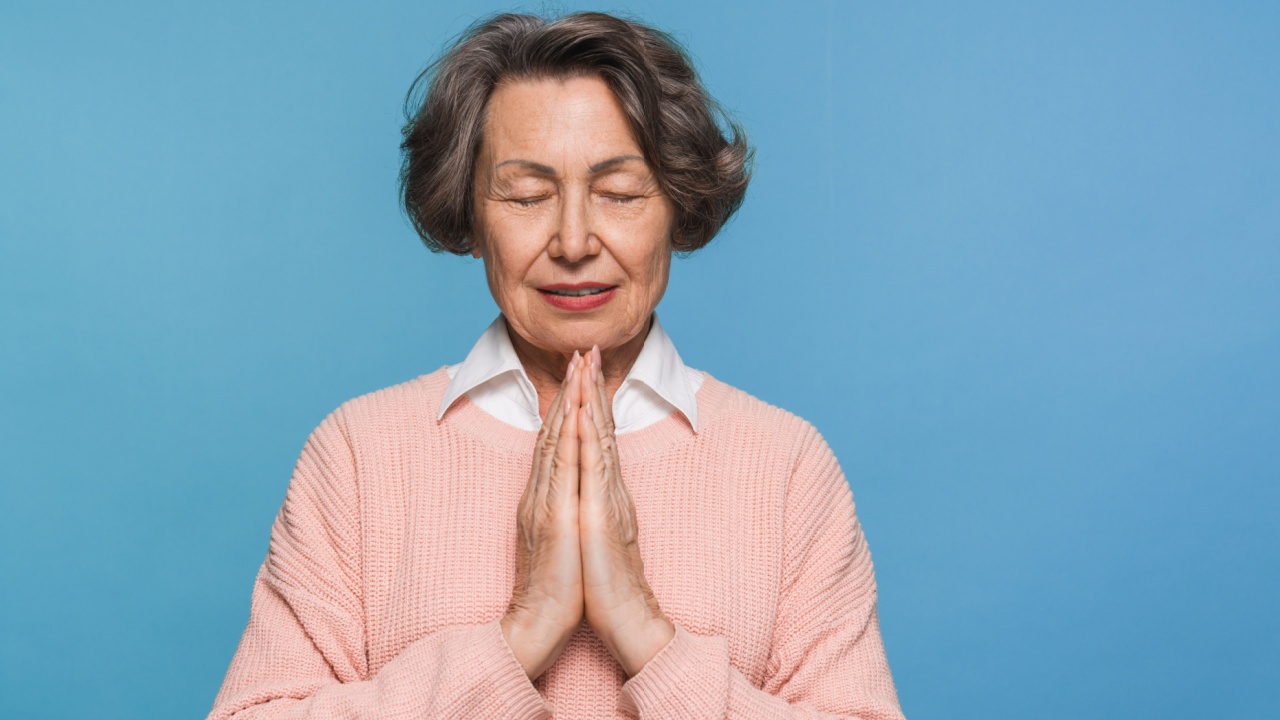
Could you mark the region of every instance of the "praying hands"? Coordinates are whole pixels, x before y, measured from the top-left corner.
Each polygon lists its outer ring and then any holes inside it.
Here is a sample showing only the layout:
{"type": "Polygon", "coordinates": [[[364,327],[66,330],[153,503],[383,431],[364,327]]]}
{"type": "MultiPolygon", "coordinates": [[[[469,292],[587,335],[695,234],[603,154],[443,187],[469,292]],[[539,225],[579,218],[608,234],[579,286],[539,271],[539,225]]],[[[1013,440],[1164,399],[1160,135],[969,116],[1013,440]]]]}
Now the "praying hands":
{"type": "Polygon", "coordinates": [[[509,609],[501,622],[503,634],[520,664],[531,679],[540,676],[559,656],[584,618],[629,677],[635,674],[674,637],[674,627],[663,615],[645,578],[637,540],[636,508],[621,478],[610,402],[605,389],[599,350],[595,347],[584,357],[575,353],[559,391],[546,416],[535,447],[530,480],[519,504],[517,579],[509,609]]]}

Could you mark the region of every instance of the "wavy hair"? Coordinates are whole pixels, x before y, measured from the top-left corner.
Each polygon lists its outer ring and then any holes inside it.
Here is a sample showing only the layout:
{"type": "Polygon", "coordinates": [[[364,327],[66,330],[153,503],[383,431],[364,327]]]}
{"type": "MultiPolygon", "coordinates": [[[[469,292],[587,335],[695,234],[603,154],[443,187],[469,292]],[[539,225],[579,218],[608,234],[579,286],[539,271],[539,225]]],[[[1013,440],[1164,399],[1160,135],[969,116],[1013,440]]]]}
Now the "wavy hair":
{"type": "Polygon", "coordinates": [[[406,100],[406,123],[403,129],[401,183],[404,209],[423,242],[433,251],[469,255],[475,218],[472,192],[487,103],[496,86],[502,81],[594,75],[604,80],[620,102],[636,141],[676,211],[671,238],[674,251],[688,253],[705,246],[741,205],[750,179],[753,152],[740,125],[705,91],[687,55],[671,36],[640,23],[597,12],[581,12],[550,20],[533,15],[505,13],[477,22],[415,80],[406,100]]]}

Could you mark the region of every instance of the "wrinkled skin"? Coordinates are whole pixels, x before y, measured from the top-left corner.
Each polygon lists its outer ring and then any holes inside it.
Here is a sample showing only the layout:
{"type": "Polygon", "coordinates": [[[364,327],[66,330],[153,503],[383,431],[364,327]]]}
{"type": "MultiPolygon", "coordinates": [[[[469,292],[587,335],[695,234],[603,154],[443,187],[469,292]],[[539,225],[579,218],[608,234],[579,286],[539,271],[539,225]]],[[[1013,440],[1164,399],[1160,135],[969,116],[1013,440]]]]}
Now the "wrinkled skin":
{"type": "Polygon", "coordinates": [[[537,678],[556,660],[583,617],[629,676],[638,672],[674,636],[674,628],[664,616],[645,578],[638,545],[635,506],[622,480],[609,398],[604,383],[599,350],[595,348],[585,358],[575,355],[538,438],[530,481],[520,504],[518,520],[519,546],[518,579],[510,608],[501,625],[514,654],[531,678],[537,678]]]}
{"type": "Polygon", "coordinates": [[[674,628],[664,616],[646,580],[638,543],[638,532],[635,505],[622,479],[610,402],[605,390],[598,349],[594,349],[590,380],[584,375],[581,381],[586,398],[579,422],[579,530],[586,620],[628,674],[633,676],[673,637],[674,628]]]}
{"type": "Polygon", "coordinates": [[[559,392],[553,400],[535,444],[531,475],[520,502],[517,517],[518,543],[517,578],[510,606],[502,622],[504,634],[515,655],[531,679],[540,675],[558,658],[584,613],[579,528],[579,472],[578,409],[582,395],[580,382],[574,382],[575,366],[571,365],[559,392]]]}

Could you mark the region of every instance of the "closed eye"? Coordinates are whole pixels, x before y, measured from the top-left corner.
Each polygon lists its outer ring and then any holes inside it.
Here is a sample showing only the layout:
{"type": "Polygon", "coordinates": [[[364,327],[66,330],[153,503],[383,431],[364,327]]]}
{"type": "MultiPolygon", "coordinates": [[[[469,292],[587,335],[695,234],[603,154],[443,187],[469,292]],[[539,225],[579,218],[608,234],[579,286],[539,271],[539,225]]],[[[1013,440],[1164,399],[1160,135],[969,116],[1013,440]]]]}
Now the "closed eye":
{"type": "Polygon", "coordinates": [[[539,203],[546,199],[546,196],[536,196],[538,197],[518,198],[511,198],[510,201],[520,207],[525,208],[530,208],[535,206],[539,203]]]}
{"type": "Polygon", "coordinates": [[[621,204],[625,204],[633,202],[641,198],[643,196],[635,195],[603,195],[610,202],[621,204]]]}

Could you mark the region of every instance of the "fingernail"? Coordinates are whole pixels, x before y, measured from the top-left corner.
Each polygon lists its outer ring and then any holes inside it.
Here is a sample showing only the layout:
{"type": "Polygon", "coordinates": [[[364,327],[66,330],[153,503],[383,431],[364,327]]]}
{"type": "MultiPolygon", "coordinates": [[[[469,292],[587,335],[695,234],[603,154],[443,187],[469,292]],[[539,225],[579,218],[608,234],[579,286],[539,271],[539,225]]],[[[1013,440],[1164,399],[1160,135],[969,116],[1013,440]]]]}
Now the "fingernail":
{"type": "Polygon", "coordinates": [[[563,415],[566,419],[568,417],[570,410],[570,406],[567,401],[563,403],[563,415]]]}
{"type": "Polygon", "coordinates": [[[593,412],[592,407],[589,403],[587,406],[587,413],[588,417],[593,419],[593,412]]]}
{"type": "Polygon", "coordinates": [[[566,375],[566,381],[572,379],[574,372],[575,367],[575,363],[571,362],[568,367],[566,375]]]}

